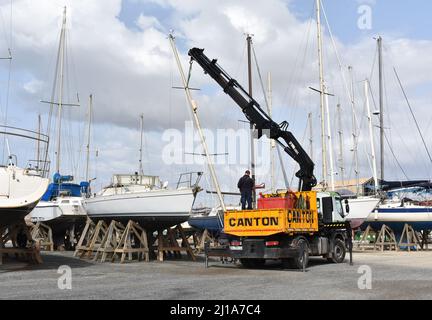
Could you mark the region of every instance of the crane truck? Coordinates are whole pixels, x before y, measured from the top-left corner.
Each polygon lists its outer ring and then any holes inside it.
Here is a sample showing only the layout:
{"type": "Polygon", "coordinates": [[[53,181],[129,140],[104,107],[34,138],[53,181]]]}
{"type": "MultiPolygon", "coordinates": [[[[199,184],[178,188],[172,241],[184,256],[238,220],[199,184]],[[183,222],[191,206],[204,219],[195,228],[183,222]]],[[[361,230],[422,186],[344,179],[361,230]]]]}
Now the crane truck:
{"type": "MultiPolygon", "coordinates": [[[[262,266],[266,260],[281,260],[283,264],[291,268],[306,268],[310,256],[321,256],[335,263],[343,263],[348,247],[350,255],[350,260],[352,264],[352,242],[350,225],[345,219],[345,213],[349,213],[349,205],[346,201],[344,210],[341,196],[335,192],[318,192],[313,190],[317,183],[314,173],[314,163],[295,137],[288,129],[288,122],[276,123],[262,108],[259,104],[241,85],[219,66],[216,59],[210,60],[204,53],[204,49],[192,48],[188,53],[191,58],[191,62],[195,62],[212,78],[216,81],[223,90],[242,110],[248,120],[254,127],[257,132],[258,139],[265,135],[269,138],[275,140],[289,156],[297,162],[300,168],[296,175],[299,180],[298,193],[288,190],[274,194],[262,194],[258,202],[258,210],[234,210],[224,212],[224,233],[230,237],[230,244],[222,254],[218,248],[218,254],[231,257],[239,260],[244,267],[251,268],[262,266]]],[[[211,250],[207,248],[206,257],[211,254],[211,250]]]]}

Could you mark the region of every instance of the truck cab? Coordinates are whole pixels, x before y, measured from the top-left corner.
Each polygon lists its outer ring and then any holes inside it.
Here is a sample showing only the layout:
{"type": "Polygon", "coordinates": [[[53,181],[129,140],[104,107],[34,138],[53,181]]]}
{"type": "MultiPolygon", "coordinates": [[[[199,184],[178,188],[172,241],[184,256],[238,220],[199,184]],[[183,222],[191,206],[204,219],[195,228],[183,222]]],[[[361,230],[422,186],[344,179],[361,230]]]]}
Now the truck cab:
{"type": "MultiPolygon", "coordinates": [[[[346,217],[343,205],[342,197],[336,192],[317,192],[317,208],[319,217],[324,223],[341,222],[345,222],[345,217],[346,217]]],[[[346,210],[349,212],[349,207],[347,204],[346,210]]]]}

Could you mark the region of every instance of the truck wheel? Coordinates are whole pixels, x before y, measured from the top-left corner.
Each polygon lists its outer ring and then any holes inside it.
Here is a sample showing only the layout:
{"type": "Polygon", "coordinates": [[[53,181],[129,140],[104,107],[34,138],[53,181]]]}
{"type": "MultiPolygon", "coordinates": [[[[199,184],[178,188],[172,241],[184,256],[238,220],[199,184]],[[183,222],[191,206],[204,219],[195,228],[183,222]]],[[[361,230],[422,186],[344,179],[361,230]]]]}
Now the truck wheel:
{"type": "Polygon", "coordinates": [[[326,259],[330,262],[337,263],[341,263],[345,260],[346,252],[346,248],[345,244],[342,240],[338,239],[335,239],[333,249],[332,247],[332,252],[330,253],[330,257],[326,259]]]}
{"type": "Polygon", "coordinates": [[[309,259],[309,248],[308,243],[305,239],[301,238],[297,240],[297,245],[300,250],[298,256],[294,258],[286,259],[282,259],[282,263],[285,268],[287,267],[293,269],[303,269],[303,263],[305,266],[305,268],[307,268],[309,259]]]}
{"type": "Polygon", "coordinates": [[[240,263],[246,268],[256,269],[257,268],[263,267],[265,263],[265,259],[252,259],[242,258],[244,259],[240,259],[240,263]]]}

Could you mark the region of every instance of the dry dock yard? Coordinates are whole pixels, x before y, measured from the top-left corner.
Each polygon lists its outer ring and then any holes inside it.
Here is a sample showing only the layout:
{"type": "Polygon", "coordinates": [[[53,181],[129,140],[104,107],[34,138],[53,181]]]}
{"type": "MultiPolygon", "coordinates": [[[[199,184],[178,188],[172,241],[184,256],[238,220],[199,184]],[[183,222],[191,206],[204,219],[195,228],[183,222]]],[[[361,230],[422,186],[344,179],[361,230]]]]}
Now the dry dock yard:
{"type": "Polygon", "coordinates": [[[260,269],[246,269],[238,265],[221,263],[216,259],[212,260],[208,269],[204,268],[204,261],[201,256],[194,262],[185,258],[178,260],[124,263],[126,264],[93,262],[76,258],[69,252],[42,252],[44,263],[40,265],[30,265],[12,260],[7,260],[0,268],[0,299],[193,299],[302,299],[432,299],[432,251],[420,252],[370,252],[354,253],[354,265],[344,264],[330,264],[321,259],[311,258],[310,265],[306,272],[282,269],[279,264],[269,264],[260,269]],[[64,279],[69,270],[70,266],[70,282],[64,279]]]}

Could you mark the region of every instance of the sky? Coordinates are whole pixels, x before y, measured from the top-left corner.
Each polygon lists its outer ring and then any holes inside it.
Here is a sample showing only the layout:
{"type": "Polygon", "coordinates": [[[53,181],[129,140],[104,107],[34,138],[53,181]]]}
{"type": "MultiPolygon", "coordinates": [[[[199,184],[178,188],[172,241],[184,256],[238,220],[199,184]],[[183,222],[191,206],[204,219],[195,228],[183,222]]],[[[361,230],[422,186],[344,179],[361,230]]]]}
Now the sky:
{"type": "MultiPolygon", "coordinates": [[[[182,84],[168,39],[169,32],[173,32],[183,68],[187,73],[189,66],[188,50],[193,47],[205,48],[205,53],[211,58],[217,58],[220,65],[247,88],[246,33],[253,34],[253,44],[263,83],[267,87],[267,74],[271,72],[273,117],[276,122],[289,121],[290,129],[315,161],[317,179],[322,180],[319,96],[308,87],[319,87],[316,22],[314,14],[315,0],[228,1],[183,0],[0,0],[0,57],[8,57],[8,47],[12,53],[13,60],[0,60],[0,103],[2,124],[36,130],[37,116],[41,114],[46,129],[50,107],[39,100],[51,100],[63,8],[67,7],[67,58],[65,64],[63,102],[80,104],[80,107],[65,107],[62,120],[62,135],[61,172],[74,174],[77,180],[84,179],[86,128],[89,94],[94,95],[90,169],[96,190],[108,184],[112,174],[138,171],[140,114],[144,114],[144,173],[160,176],[174,187],[179,173],[198,170],[206,172],[203,183],[207,189],[212,189],[207,169],[201,156],[188,156],[184,153],[201,153],[199,141],[189,146],[185,134],[191,117],[184,91],[171,88],[182,84]],[[169,147],[180,155],[181,161],[169,162],[169,147]],[[306,117],[312,112],[312,140],[306,117]],[[180,134],[180,140],[173,141],[175,134],[180,134]]],[[[402,81],[427,146],[431,149],[432,117],[429,111],[432,95],[432,43],[428,13],[432,11],[432,2],[424,0],[324,0],[323,5],[328,24],[322,14],[324,71],[328,91],[334,94],[329,100],[330,120],[335,178],[342,178],[338,168],[344,166],[344,179],[354,178],[352,138],[352,110],[349,91],[351,83],[348,65],[353,67],[354,106],[357,122],[360,176],[372,177],[372,160],[363,87],[366,77],[370,80],[372,109],[378,108],[378,75],[375,37],[382,36],[384,45],[385,129],[388,143],[385,147],[385,175],[387,179],[429,179],[432,174],[431,162],[394,75],[394,66],[402,81]],[[340,130],[335,106],[339,103],[341,107],[341,126],[340,130]],[[344,133],[339,142],[338,132],[344,133]]],[[[191,86],[201,89],[192,93],[199,106],[199,118],[209,137],[230,129],[247,136],[243,113],[195,63],[191,75],[191,86]]],[[[229,151],[229,157],[242,158],[237,162],[222,155],[214,156],[219,179],[225,191],[234,191],[238,178],[248,166],[248,143],[241,139],[240,143],[229,151]]],[[[269,142],[262,138],[257,144],[260,166],[257,171],[257,180],[270,186],[269,142]]],[[[26,144],[10,137],[8,144],[22,165],[36,153],[34,143],[26,144]]],[[[254,65],[253,74],[254,96],[263,107],[265,102],[257,70],[254,65]]],[[[211,153],[224,153],[230,148],[217,139],[209,138],[211,153]]],[[[291,181],[296,166],[288,156],[284,156],[283,162],[291,181]]],[[[280,161],[275,158],[276,187],[283,187],[280,161]]],[[[56,123],[52,121],[50,158],[53,169],[56,123]]],[[[373,117],[375,152],[379,155],[377,117],[373,117]]],[[[57,86],[54,97],[58,101],[60,91],[57,86]]]]}

